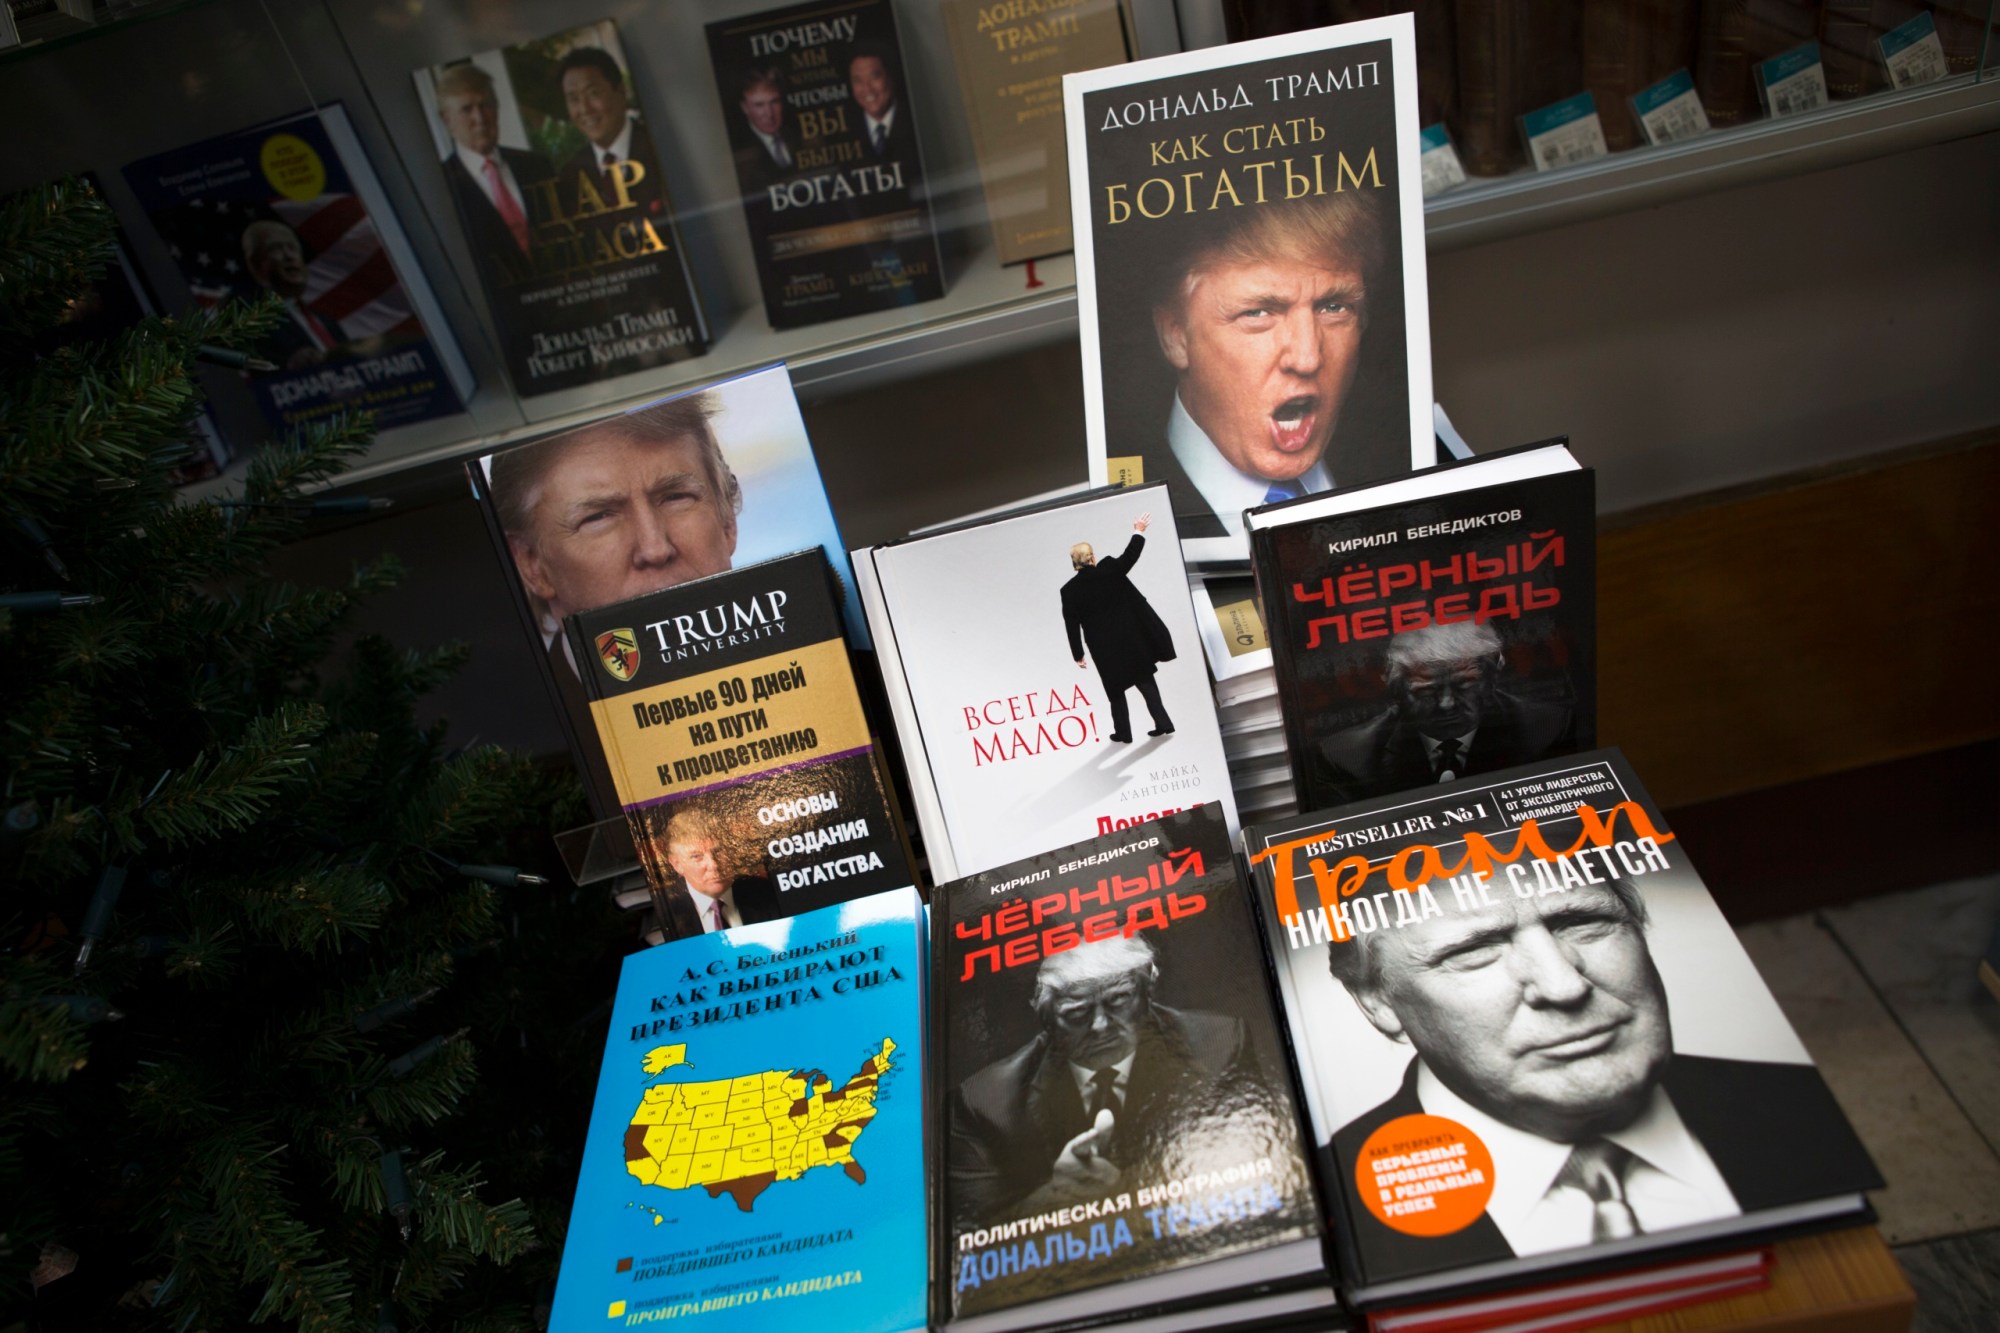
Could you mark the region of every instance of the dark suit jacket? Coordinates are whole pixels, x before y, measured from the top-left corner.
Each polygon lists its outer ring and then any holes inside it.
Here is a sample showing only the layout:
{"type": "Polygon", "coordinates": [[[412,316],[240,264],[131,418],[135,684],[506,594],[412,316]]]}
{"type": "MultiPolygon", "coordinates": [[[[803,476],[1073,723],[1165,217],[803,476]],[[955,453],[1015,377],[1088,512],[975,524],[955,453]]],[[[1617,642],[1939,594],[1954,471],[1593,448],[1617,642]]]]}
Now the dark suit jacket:
{"type": "MultiPolygon", "coordinates": [[[[288,369],[289,359],[298,352],[323,350],[287,311],[273,329],[260,344],[260,353],[282,372],[288,369]]],[[[337,355],[339,346],[350,340],[336,319],[313,312],[337,346],[326,350],[329,356],[337,355]]],[[[263,290],[253,287],[252,291],[261,297],[263,290]]]]}
{"type": "MultiPolygon", "coordinates": [[[[1331,804],[1431,784],[1435,777],[1420,733],[1404,725],[1394,708],[1369,721],[1326,737],[1318,742],[1314,778],[1322,786],[1313,794],[1316,803],[1331,804]]],[[[1459,775],[1492,771],[1533,760],[1574,744],[1573,713],[1568,707],[1528,699],[1495,690],[1458,770],[1459,775]]]]}
{"type": "MultiPolygon", "coordinates": [[[[991,1219],[1047,1182],[1062,1147],[1091,1124],[1066,1061],[1053,1052],[1046,1036],[1038,1035],[1031,1042],[969,1076],[949,1098],[948,1171],[955,1215],[960,1219],[991,1219]]],[[[1108,1157],[1123,1169],[1146,1168],[1175,1137],[1181,1108],[1198,1100],[1226,1074],[1250,1076],[1244,1025],[1232,1016],[1156,1005],[1131,1067],[1124,1106],[1108,1157]]]]}
{"type": "MultiPolygon", "coordinates": [[[[631,189],[631,197],[639,213],[652,220],[656,228],[666,223],[668,211],[661,170],[649,131],[643,121],[633,120],[631,129],[628,158],[643,167],[643,176],[631,189]]],[[[574,215],[580,192],[577,184],[579,175],[588,175],[607,208],[617,209],[617,195],[610,178],[598,169],[595,148],[587,144],[563,162],[558,174],[565,207],[574,215]]],[[[594,222],[615,226],[631,219],[631,214],[613,211],[579,223],[586,226],[594,222]]]]}
{"type": "MultiPolygon", "coordinates": [[[[445,175],[467,234],[468,243],[481,273],[506,286],[522,282],[533,276],[532,260],[521,252],[513,235],[477,180],[455,150],[443,163],[445,175]]],[[[544,192],[533,187],[552,178],[552,171],[538,154],[502,146],[497,151],[519,185],[522,205],[533,238],[537,228],[549,221],[544,192]]]]}
{"type": "MultiPolygon", "coordinates": [[[[1810,1066],[1717,1059],[1676,1054],[1660,1081],[1684,1124],[1705,1149],[1745,1213],[1876,1187],[1881,1179],[1817,1070],[1810,1066]]],[[[1500,1229],[1485,1214],[1464,1230],[1444,1237],[1414,1237],[1392,1230],[1364,1209],[1348,1208],[1353,1237],[1369,1282],[1514,1257],[1500,1229]]],[[[1330,1145],[1320,1147],[1323,1178],[1349,1197],[1356,1155],[1371,1133],[1399,1116],[1423,1113],[1416,1091],[1417,1061],[1413,1057],[1397,1094],[1336,1132],[1330,1145]]]]}
{"type": "MultiPolygon", "coordinates": [[[[745,925],[776,919],[783,915],[773,880],[759,876],[736,876],[731,885],[735,906],[745,925]]],[[[690,895],[682,887],[678,887],[664,896],[668,909],[663,935],[670,940],[702,934],[704,929],[690,895]]]]}
{"type": "Polygon", "coordinates": [[[788,178],[796,172],[799,147],[796,127],[788,120],[781,124],[778,136],[792,156],[793,167],[781,167],[772,157],[759,137],[746,126],[744,131],[751,140],[734,150],[733,156],[739,185],[745,197],[768,204],[767,186],[788,178]]]}
{"type": "Polygon", "coordinates": [[[898,96],[884,150],[878,154],[870,137],[866,118],[856,107],[866,160],[877,163],[901,162],[902,178],[905,187],[914,189],[920,181],[919,155],[914,120],[909,107],[898,96]]]}
{"type": "Polygon", "coordinates": [[[1083,659],[1086,645],[1107,690],[1121,691],[1153,674],[1157,663],[1174,660],[1177,654],[1166,626],[1141,593],[1129,582],[1128,573],[1144,549],[1144,537],[1134,532],[1123,553],[1078,570],[1061,589],[1062,608],[1072,658],[1083,659]]]}

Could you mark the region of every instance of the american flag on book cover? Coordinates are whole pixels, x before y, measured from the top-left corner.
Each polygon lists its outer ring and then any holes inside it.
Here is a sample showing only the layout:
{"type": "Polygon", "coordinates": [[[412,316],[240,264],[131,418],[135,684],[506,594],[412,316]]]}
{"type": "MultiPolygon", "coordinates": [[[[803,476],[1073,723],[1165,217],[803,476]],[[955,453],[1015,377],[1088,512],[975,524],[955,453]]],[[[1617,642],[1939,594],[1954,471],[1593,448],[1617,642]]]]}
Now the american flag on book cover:
{"type": "Polygon", "coordinates": [[[377,226],[319,115],[311,112],[136,162],[125,170],[128,180],[183,275],[194,303],[204,307],[275,293],[283,302],[284,315],[259,350],[278,369],[253,378],[252,387],[273,426],[291,427],[346,409],[371,409],[382,428],[460,409],[377,226]]]}

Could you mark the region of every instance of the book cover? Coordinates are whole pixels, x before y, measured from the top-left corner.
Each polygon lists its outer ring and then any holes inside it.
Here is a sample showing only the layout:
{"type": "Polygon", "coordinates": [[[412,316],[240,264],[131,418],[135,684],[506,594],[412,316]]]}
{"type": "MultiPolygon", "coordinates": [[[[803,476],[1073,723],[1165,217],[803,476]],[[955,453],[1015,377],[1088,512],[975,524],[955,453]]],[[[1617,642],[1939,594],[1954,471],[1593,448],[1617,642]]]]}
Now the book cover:
{"type": "Polygon", "coordinates": [[[283,303],[283,317],[258,351],[276,369],[251,375],[249,385],[265,420],[279,432],[351,411],[370,411],[380,430],[460,412],[473,382],[339,103],[133,162],[124,169],[126,180],[186,280],[191,300],[203,307],[274,294],[283,303]]]}
{"type": "Polygon", "coordinates": [[[1062,75],[1124,63],[1128,54],[1120,0],[1057,0],[1053,3],[1022,6],[983,0],[953,0],[942,8],[973,139],[998,257],[1006,264],[1072,250],[1068,168],[1063,132],[1062,75]]]}
{"type": "Polygon", "coordinates": [[[1601,750],[1333,808],[1245,831],[1265,945],[1274,966],[1350,1297],[1361,1305],[1402,1302],[1460,1286],[1527,1282],[1586,1265],[1627,1266],[1671,1248],[1717,1247],[1787,1227],[1840,1225],[1862,1216],[1879,1175],[1659,809],[1617,750],[1601,750]]]}
{"type": "Polygon", "coordinates": [[[1166,482],[1191,560],[1244,558],[1242,511],[1273,499],[1398,474],[1434,461],[1414,25],[1406,14],[1070,74],[1064,81],[1090,480],[1166,482]]]}
{"type": "Polygon", "coordinates": [[[888,1333],[925,1327],[924,911],[914,889],[905,888],[789,918],[673,942],[628,956],[620,974],[549,1326],[556,1329],[620,1328],[666,1321],[711,1330],[762,1330],[793,1325],[888,1333]]]}
{"type": "Polygon", "coordinates": [[[942,881],[1202,803],[1220,800],[1233,828],[1234,806],[1175,529],[1163,486],[1111,491],[856,552],[857,566],[934,880],[942,881]]]}
{"type": "Polygon", "coordinates": [[[771,919],[914,883],[850,664],[834,584],[823,552],[816,549],[703,578],[571,616],[564,623],[573,657],[585,664],[592,720],[668,939],[771,919]]]}
{"type": "Polygon", "coordinates": [[[1034,1325],[1173,1301],[1225,1301],[1236,1287],[1308,1278],[1318,1273],[1316,1206],[1250,909],[1221,807],[1211,804],[1013,862],[938,888],[933,900],[933,1054],[945,1105],[936,1300],[938,1322],[967,1320],[1033,1302],[1052,1302],[1019,1321],[1034,1325]],[[1261,1269],[1212,1263],[1289,1244],[1298,1247],[1261,1269]],[[1079,1307],[1074,1297],[1114,1282],[1119,1288],[1079,1307]],[[1179,1270],[1182,1282],[1162,1288],[1156,1280],[1179,1270]]]}
{"type": "Polygon", "coordinates": [[[709,334],[695,293],[651,129],[644,117],[615,21],[604,19],[542,38],[417,70],[412,76],[511,380],[524,397],[592,383],[706,354],[709,334]]]}
{"type": "Polygon", "coordinates": [[[844,586],[844,622],[858,647],[867,644],[846,555],[786,369],[780,365],[653,401],[558,434],[481,457],[467,466],[507,582],[561,716],[600,819],[615,816],[621,808],[593,728],[580,674],[560,634],[563,617],[818,544],[844,586]]]}
{"type": "Polygon", "coordinates": [[[833,4],[809,3],[711,22],[707,36],[768,319],[774,329],[795,328],[855,314],[907,306],[943,296],[943,275],[919,147],[920,109],[912,103],[890,0],[841,0],[833,4]]]}
{"type": "Polygon", "coordinates": [[[1582,469],[1288,523],[1281,508],[1252,537],[1301,809],[1316,809],[1589,748],[1595,743],[1595,473],[1582,469]]]}

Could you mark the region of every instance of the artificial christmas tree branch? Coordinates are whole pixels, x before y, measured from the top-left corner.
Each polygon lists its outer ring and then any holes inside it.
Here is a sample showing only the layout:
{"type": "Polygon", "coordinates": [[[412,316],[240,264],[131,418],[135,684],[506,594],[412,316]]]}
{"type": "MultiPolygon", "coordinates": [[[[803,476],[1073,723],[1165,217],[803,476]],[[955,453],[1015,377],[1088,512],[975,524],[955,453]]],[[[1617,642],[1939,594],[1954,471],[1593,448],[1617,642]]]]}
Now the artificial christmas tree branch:
{"type": "Polygon", "coordinates": [[[555,890],[531,872],[554,861],[545,830],[582,819],[577,783],[494,749],[452,750],[442,721],[420,719],[426,697],[465,661],[459,647],[410,652],[352,631],[355,610],[395,586],[402,566],[387,557],[310,588],[272,579],[270,557],[308,529],[323,489],[373,441],[366,418],[330,418],[257,449],[227,502],[185,499],[171,485],[200,396],[196,359],[251,365],[276,306],[231,304],[138,323],[112,339],[51,349],[44,337],[112,253],[110,214],[86,188],[67,181],[0,202],[0,589],[22,608],[0,607],[0,1296],[0,1330],[30,1319],[50,1329],[533,1328],[532,1310],[553,1279],[558,1252],[541,1237],[565,1215],[594,1075],[594,1047],[558,1020],[609,988],[625,935],[603,898],[555,890]],[[38,1292],[24,1279],[45,1253],[60,1256],[38,1292]]]}

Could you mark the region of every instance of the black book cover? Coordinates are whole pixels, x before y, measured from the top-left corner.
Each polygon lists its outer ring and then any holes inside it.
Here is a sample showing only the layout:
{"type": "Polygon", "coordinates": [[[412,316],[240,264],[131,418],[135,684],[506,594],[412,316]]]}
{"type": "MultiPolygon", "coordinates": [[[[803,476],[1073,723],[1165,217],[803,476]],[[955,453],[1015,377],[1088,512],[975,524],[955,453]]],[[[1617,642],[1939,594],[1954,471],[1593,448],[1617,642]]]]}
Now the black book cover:
{"type": "Polygon", "coordinates": [[[1359,1304],[1396,1303],[1453,1289],[1538,1281],[1584,1267],[1627,1268],[1666,1251],[1743,1245],[1782,1230],[1860,1221],[1879,1175],[1663,815],[1617,750],[1601,750],[1347,805],[1245,830],[1256,904],[1295,1058],[1348,1296],[1359,1304]]]}
{"type": "MultiPolygon", "coordinates": [[[[942,885],[933,897],[934,1066],[942,1082],[947,1148],[940,1174],[936,1318],[953,1323],[1294,1242],[1308,1242],[1311,1273],[1318,1273],[1316,1207],[1250,911],[1220,806],[1212,803],[942,885]]],[[[1242,1271],[1217,1268],[1191,1275],[1178,1292],[1126,1286],[1100,1300],[1098,1313],[1172,1302],[1228,1299],[1245,1280],[1242,1271]]],[[[1016,1326],[1065,1317],[1054,1307],[1043,1316],[1024,1311],[1016,1326]]],[[[1309,1272],[1294,1265],[1282,1274],[1295,1281],[1309,1272]]]]}
{"type": "Polygon", "coordinates": [[[808,3],[710,23],[707,35],[769,322],[776,329],[800,327],[844,316],[911,305],[943,296],[943,278],[919,147],[920,110],[912,104],[890,0],[848,0],[840,4],[808,3]]]}
{"type": "Polygon", "coordinates": [[[702,355],[709,349],[708,333],[690,278],[652,132],[643,114],[615,21],[608,19],[413,72],[416,88],[431,125],[434,144],[516,393],[528,396],[584,385],[702,355]]]}
{"type": "Polygon", "coordinates": [[[812,550],[694,581],[568,617],[563,624],[592,700],[592,719],[669,939],[713,930],[718,907],[725,927],[768,920],[915,883],[850,666],[831,570],[822,551],[812,550]]]}
{"type": "Polygon", "coordinates": [[[1271,642],[1300,809],[1311,810],[1587,748],[1595,742],[1595,653],[1594,472],[1581,469],[1255,530],[1253,554],[1271,642]]]}

